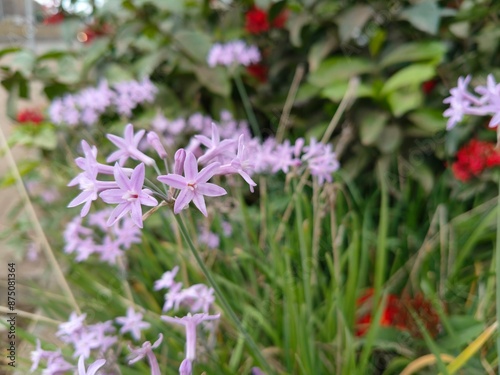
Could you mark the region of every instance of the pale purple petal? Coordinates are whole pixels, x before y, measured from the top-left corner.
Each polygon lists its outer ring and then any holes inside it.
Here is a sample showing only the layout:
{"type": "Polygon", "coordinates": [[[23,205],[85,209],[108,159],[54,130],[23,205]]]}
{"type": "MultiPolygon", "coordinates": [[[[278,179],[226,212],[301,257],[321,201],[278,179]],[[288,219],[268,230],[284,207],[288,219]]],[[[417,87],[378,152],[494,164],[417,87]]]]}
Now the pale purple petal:
{"type": "Polygon", "coordinates": [[[185,189],[181,191],[176,199],[174,206],[174,213],[177,214],[193,199],[194,195],[193,191],[186,189],[185,189]]]}
{"type": "Polygon", "coordinates": [[[207,166],[200,171],[196,180],[199,183],[204,183],[208,181],[216,172],[219,167],[220,167],[220,163],[216,162],[218,163],[213,163],[207,166]]]}
{"type": "Polygon", "coordinates": [[[173,174],[167,174],[169,175],[159,176],[156,178],[161,182],[177,189],[183,189],[187,187],[188,182],[185,177],[179,175],[173,174]]]}
{"type": "Polygon", "coordinates": [[[107,222],[107,226],[111,226],[114,224],[127,213],[130,209],[130,204],[128,203],[122,203],[117,206],[112,212],[107,222]]]}
{"type": "Polygon", "coordinates": [[[199,194],[194,194],[193,201],[195,205],[202,213],[206,218],[208,216],[206,207],[203,195],[201,193],[199,194]]]}
{"type": "Polygon", "coordinates": [[[122,202],[123,200],[123,191],[119,189],[110,189],[102,192],[99,195],[105,203],[112,204],[117,204],[122,202]]]}
{"type": "Polygon", "coordinates": [[[188,181],[195,180],[198,173],[198,170],[196,158],[193,153],[189,152],[187,152],[186,159],[184,165],[184,174],[186,178],[188,181]]]}
{"type": "Polygon", "coordinates": [[[227,191],[223,188],[215,184],[211,183],[201,183],[197,185],[197,189],[199,193],[206,196],[213,197],[221,196],[227,194],[227,191]]]}

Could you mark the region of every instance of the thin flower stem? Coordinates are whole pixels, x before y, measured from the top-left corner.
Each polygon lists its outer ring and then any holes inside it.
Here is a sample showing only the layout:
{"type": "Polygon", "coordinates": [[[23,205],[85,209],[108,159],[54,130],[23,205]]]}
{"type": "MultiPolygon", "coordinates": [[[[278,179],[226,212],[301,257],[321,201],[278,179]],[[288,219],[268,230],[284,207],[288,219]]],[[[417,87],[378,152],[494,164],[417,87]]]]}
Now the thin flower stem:
{"type": "Polygon", "coordinates": [[[251,126],[255,136],[262,139],[262,137],[258,123],[254,112],[251,105],[250,101],[243,83],[238,73],[235,73],[234,76],[235,83],[243,103],[246,112],[251,126]]]}
{"type": "Polygon", "coordinates": [[[17,188],[23,199],[25,207],[32,222],[35,230],[42,243],[47,257],[55,272],[55,276],[74,311],[79,315],[81,314],[80,309],[65,277],[51,247],[39,220],[23,181],[20,173],[2,129],[0,129],[0,136],[2,145],[16,181],[17,188]]]}
{"type": "Polygon", "coordinates": [[[261,366],[265,367],[268,374],[274,373],[273,371],[262,354],[255,342],[247,332],[241,323],[233,310],[227,301],[224,295],[210,272],[206,267],[193,243],[186,227],[180,215],[173,215],[178,224],[181,232],[190,249],[202,271],[213,288],[218,298],[222,305],[225,312],[237,327],[239,331],[243,336],[247,344],[253,352],[255,356],[260,363],[261,366]]]}
{"type": "MultiPolygon", "coordinates": [[[[16,314],[20,317],[29,319],[34,321],[38,321],[48,323],[57,326],[63,323],[63,322],[46,317],[35,313],[32,313],[17,309],[15,310],[16,314]]],[[[12,312],[9,308],[4,306],[0,306],[0,313],[7,314],[12,312]]]]}

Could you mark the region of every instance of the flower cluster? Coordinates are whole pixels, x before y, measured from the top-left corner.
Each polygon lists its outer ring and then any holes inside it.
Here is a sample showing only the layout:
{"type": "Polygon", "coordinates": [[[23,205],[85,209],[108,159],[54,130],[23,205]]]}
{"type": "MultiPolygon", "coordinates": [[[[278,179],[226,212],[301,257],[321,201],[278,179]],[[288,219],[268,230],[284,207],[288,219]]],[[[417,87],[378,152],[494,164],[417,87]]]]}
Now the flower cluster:
{"type": "Polygon", "coordinates": [[[457,160],[452,165],[452,170],[455,177],[464,182],[469,181],[471,178],[479,176],[485,169],[500,165],[500,152],[495,149],[494,143],[473,139],[460,149],[456,154],[457,160]]]}
{"type": "Polygon", "coordinates": [[[214,44],[210,50],[207,58],[207,62],[210,67],[214,67],[218,65],[227,66],[239,65],[248,66],[260,62],[261,58],[261,54],[256,46],[248,46],[244,41],[236,40],[224,44],[218,43],[214,44]]]}
{"type": "MultiPolygon", "coordinates": [[[[420,324],[424,324],[427,331],[433,337],[437,336],[441,329],[439,316],[431,302],[424,297],[420,292],[413,296],[405,295],[401,297],[391,294],[387,296],[386,303],[382,312],[379,324],[383,327],[391,327],[408,332],[415,337],[422,338],[421,333],[420,324]]],[[[373,289],[369,289],[357,300],[358,312],[358,316],[356,322],[356,336],[360,337],[365,335],[372,321],[371,313],[373,309],[373,289]]]]}
{"type": "Polygon", "coordinates": [[[90,255],[95,254],[99,255],[100,260],[113,265],[117,263],[117,258],[123,255],[124,251],[128,250],[132,244],[141,242],[141,231],[134,223],[130,217],[124,216],[116,223],[110,227],[107,226],[107,221],[111,214],[112,210],[108,208],[91,214],[88,218],[88,225],[83,225],[83,219],[78,216],[68,223],[64,232],[65,245],[64,250],[67,254],[76,253],[76,262],[87,260],[90,255]]]}
{"type": "Polygon", "coordinates": [[[170,271],[165,272],[160,279],[155,282],[154,289],[155,290],[167,289],[168,291],[165,295],[165,303],[162,311],[167,312],[173,309],[176,311],[182,307],[187,309],[190,313],[196,313],[201,312],[208,313],[215,299],[213,287],[212,289],[203,284],[195,284],[187,288],[182,289],[182,283],[173,281],[179,269],[178,265],[170,271]]]}
{"type": "Polygon", "coordinates": [[[36,109],[25,109],[20,111],[17,115],[17,121],[22,124],[35,124],[37,125],[44,121],[44,117],[40,110],[36,109]]]}
{"type": "Polygon", "coordinates": [[[460,77],[458,80],[458,85],[450,90],[450,96],[444,100],[444,103],[449,104],[449,108],[444,112],[444,116],[449,118],[447,124],[447,129],[450,130],[459,122],[463,120],[464,115],[484,116],[489,115],[493,116],[489,124],[490,127],[496,127],[500,122],[500,84],[497,84],[492,74],[487,77],[487,86],[477,86],[475,90],[477,96],[468,90],[468,85],[471,80],[471,75],[464,78],[460,77]]]}
{"type": "Polygon", "coordinates": [[[267,12],[255,6],[251,6],[253,7],[246,13],[245,18],[245,30],[251,34],[258,34],[269,31],[270,27],[277,28],[283,28],[287,19],[287,12],[286,10],[279,13],[274,19],[270,20],[267,12]]]}
{"type": "MultiPolygon", "coordinates": [[[[207,136],[211,136],[211,124],[217,122],[212,117],[199,113],[195,113],[188,117],[178,117],[174,119],[167,119],[163,114],[158,113],[153,120],[151,124],[152,127],[162,139],[166,146],[170,147],[174,146],[181,135],[186,134],[199,134],[207,136]]],[[[220,134],[223,138],[233,138],[238,135],[243,134],[249,139],[252,137],[247,122],[234,119],[233,115],[227,110],[220,111],[220,120],[217,121],[220,134]]],[[[199,144],[193,140],[191,146],[195,147],[199,144]]],[[[190,145],[186,149],[191,150],[190,145]]]]}
{"type": "Polygon", "coordinates": [[[74,126],[81,124],[89,126],[93,125],[98,121],[100,116],[110,109],[129,118],[132,114],[132,110],[142,103],[153,103],[158,90],[147,77],[141,81],[128,81],[118,83],[110,87],[105,80],[101,81],[96,87],[88,87],[74,94],[70,94],[54,99],[49,108],[49,115],[52,122],[58,125],[66,124],[64,125],[74,126]]]}

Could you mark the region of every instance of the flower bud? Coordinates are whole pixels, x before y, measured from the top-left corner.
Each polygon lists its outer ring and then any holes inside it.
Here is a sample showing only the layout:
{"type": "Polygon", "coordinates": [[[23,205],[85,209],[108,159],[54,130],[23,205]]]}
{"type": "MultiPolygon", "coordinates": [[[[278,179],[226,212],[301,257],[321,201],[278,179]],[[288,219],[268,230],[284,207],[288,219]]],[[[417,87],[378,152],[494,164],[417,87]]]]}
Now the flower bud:
{"type": "Polygon", "coordinates": [[[157,133],[150,131],[147,135],[147,140],[148,142],[154,149],[157,152],[161,159],[165,159],[167,158],[167,154],[164,147],[163,146],[157,133]]]}
{"type": "Polygon", "coordinates": [[[186,152],[185,150],[181,148],[175,153],[174,158],[174,174],[182,175],[183,174],[184,166],[184,162],[186,158],[186,152]]]}

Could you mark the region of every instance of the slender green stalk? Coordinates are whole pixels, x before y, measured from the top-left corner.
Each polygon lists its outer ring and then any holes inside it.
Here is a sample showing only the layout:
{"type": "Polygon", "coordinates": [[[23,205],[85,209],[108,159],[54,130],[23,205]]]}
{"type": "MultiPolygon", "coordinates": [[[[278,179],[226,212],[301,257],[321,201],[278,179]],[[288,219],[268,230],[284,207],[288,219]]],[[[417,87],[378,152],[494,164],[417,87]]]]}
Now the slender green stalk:
{"type": "Polygon", "coordinates": [[[238,91],[242,100],[246,113],[255,136],[256,136],[262,139],[262,137],[258,123],[254,112],[251,105],[250,101],[243,83],[238,73],[234,73],[234,78],[236,85],[238,91]]]}
{"type": "Polygon", "coordinates": [[[265,367],[265,371],[271,374],[273,372],[260,350],[255,342],[245,329],[233,310],[210,272],[205,265],[193,243],[186,227],[180,215],[174,215],[183,236],[202,271],[213,288],[225,312],[236,326],[239,331],[243,336],[247,344],[259,362],[261,366],[265,367]]]}
{"type": "Polygon", "coordinates": [[[380,218],[378,232],[375,269],[374,282],[374,309],[376,309],[380,301],[386,268],[387,258],[387,244],[388,222],[388,191],[386,179],[382,172],[382,168],[380,164],[377,165],[381,190],[381,197],[380,218]]]}
{"type": "MultiPolygon", "coordinates": [[[[296,219],[297,231],[299,239],[299,246],[302,270],[302,279],[304,291],[304,295],[306,304],[306,316],[312,318],[313,314],[312,299],[310,280],[311,271],[309,262],[310,254],[308,254],[304,232],[302,225],[303,223],[303,218],[302,205],[300,201],[301,197],[300,195],[295,195],[295,203],[296,219]]],[[[308,338],[308,352],[310,366],[315,366],[317,362],[313,359],[314,353],[314,344],[315,340],[313,330],[311,329],[312,319],[309,319],[305,327],[308,338]]],[[[294,180],[293,184],[296,189],[296,184],[294,180]]]]}

